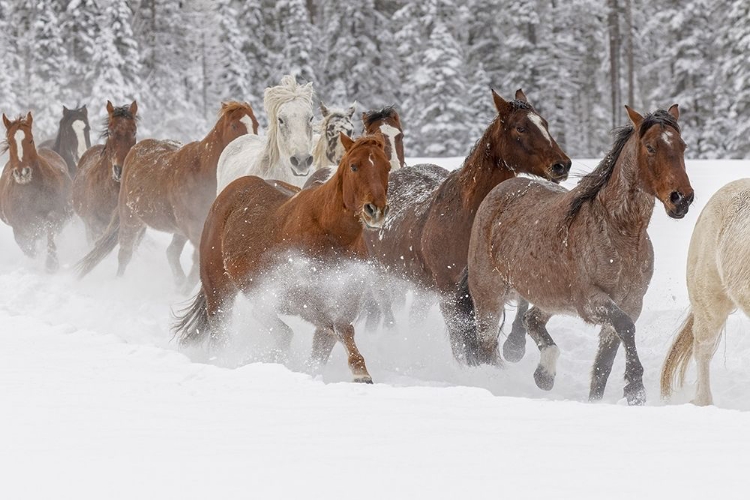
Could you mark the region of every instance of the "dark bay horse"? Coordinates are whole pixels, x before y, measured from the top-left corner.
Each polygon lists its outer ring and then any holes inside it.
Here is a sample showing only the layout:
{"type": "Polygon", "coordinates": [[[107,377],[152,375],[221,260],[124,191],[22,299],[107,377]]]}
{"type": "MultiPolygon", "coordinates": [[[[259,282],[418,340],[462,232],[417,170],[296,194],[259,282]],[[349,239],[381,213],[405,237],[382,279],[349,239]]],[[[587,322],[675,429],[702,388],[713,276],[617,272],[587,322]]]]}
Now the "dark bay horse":
{"type": "Polygon", "coordinates": [[[223,103],[216,124],[203,140],[190,143],[183,146],[171,141],[143,140],[132,147],[125,160],[117,209],[108,227],[93,249],[78,265],[80,276],[87,274],[120,242],[118,276],[123,274],[146,227],[173,234],[173,239],[167,250],[167,258],[178,286],[191,287],[198,279],[198,248],[205,218],[216,195],[216,170],[218,159],[226,145],[241,135],[257,132],[257,121],[249,104],[237,102],[223,103]],[[193,266],[188,280],[178,260],[188,239],[195,247],[193,266]],[[253,123],[252,131],[247,126],[248,118],[253,123]]]}
{"type": "Polygon", "coordinates": [[[477,208],[490,190],[500,183],[514,177],[519,173],[528,173],[559,182],[567,178],[571,162],[548,132],[546,121],[537,113],[521,90],[516,91],[516,100],[506,101],[492,90],[492,96],[498,114],[471,151],[461,168],[450,172],[438,166],[426,164],[400,169],[390,175],[389,188],[392,211],[383,229],[377,234],[368,234],[366,238],[372,258],[379,262],[389,274],[411,281],[420,288],[437,292],[441,297],[440,306],[447,325],[454,356],[458,359],[473,363],[459,329],[453,325],[456,314],[455,291],[466,262],[471,228],[477,208]]]}
{"type": "Polygon", "coordinates": [[[46,234],[47,238],[47,252],[46,267],[49,272],[55,272],[59,267],[56,249],[55,237],[72,214],[70,203],[71,182],[65,162],[58,154],[49,149],[36,149],[32,132],[33,117],[29,112],[26,117],[11,121],[3,113],[3,122],[6,128],[6,139],[2,149],[9,151],[9,161],[4,167],[0,181],[0,218],[13,228],[15,239],[22,251],[30,257],[36,256],[36,242],[46,234]]]}
{"type": "MultiPolygon", "coordinates": [[[[669,216],[678,220],[687,213],[694,196],[685,168],[684,155],[685,145],[680,136],[678,105],[673,105],[668,111],[660,110],[644,117],[627,107],[632,125],[617,131],[612,149],[596,169],[570,191],[550,183],[520,178],[508,181],[495,188],[479,207],[471,236],[468,258],[468,290],[475,306],[476,329],[481,357],[499,360],[497,337],[499,322],[505,302],[517,295],[534,305],[523,316],[525,326],[541,352],[541,361],[534,375],[537,386],[545,390],[553,388],[559,351],[546,329],[547,321],[555,314],[575,314],[587,322],[602,325],[599,348],[592,374],[590,400],[601,400],[620,342],[624,344],[626,352],[625,385],[624,394],[629,404],[642,404],[646,400],[642,379],[643,368],[636,352],[635,327],[653,271],[653,249],[647,231],[656,200],[660,200],[669,216]]],[[[525,335],[513,332],[505,342],[504,351],[520,353],[513,358],[521,359],[525,348],[525,335]]]]}
{"type": "MultiPolygon", "coordinates": [[[[325,183],[298,192],[276,187],[272,183],[255,176],[243,176],[229,184],[219,195],[210,210],[201,238],[200,269],[202,286],[192,305],[178,320],[175,329],[182,343],[203,341],[208,337],[213,343],[221,340],[220,328],[231,312],[234,298],[240,292],[248,293],[257,290],[265,273],[286,262],[288,251],[297,252],[315,261],[317,269],[334,270],[344,261],[367,259],[367,250],[362,236],[365,228],[381,228],[387,211],[387,186],[390,167],[381,137],[364,136],[355,142],[342,133],[341,139],[346,151],[334,176],[325,183]]],[[[364,288],[357,280],[348,280],[347,290],[332,304],[328,299],[329,290],[294,289],[279,308],[283,313],[298,315],[316,327],[313,345],[313,361],[320,363],[326,362],[337,339],[347,350],[349,366],[357,382],[373,382],[355,343],[353,323],[358,314],[364,288]]],[[[260,318],[262,323],[275,334],[281,347],[288,347],[292,334],[291,330],[274,312],[260,318]]]]}
{"type": "Polygon", "coordinates": [[[40,148],[47,148],[52,150],[59,154],[65,161],[71,178],[75,176],[78,162],[85,152],[91,147],[90,134],[90,128],[88,118],[87,109],[85,105],[78,108],[72,109],[63,106],[63,115],[60,121],[57,134],[54,140],[47,140],[41,143],[40,148]]]}
{"type": "Polygon", "coordinates": [[[92,242],[96,241],[104,232],[112,218],[113,213],[117,207],[123,166],[127,154],[136,143],[137,123],[137,104],[134,100],[129,106],[114,107],[111,102],[107,101],[106,109],[108,114],[102,136],[106,141],[104,145],[97,145],[87,150],[81,158],[73,183],[73,207],[75,211],[84,222],[88,238],[92,242]]]}

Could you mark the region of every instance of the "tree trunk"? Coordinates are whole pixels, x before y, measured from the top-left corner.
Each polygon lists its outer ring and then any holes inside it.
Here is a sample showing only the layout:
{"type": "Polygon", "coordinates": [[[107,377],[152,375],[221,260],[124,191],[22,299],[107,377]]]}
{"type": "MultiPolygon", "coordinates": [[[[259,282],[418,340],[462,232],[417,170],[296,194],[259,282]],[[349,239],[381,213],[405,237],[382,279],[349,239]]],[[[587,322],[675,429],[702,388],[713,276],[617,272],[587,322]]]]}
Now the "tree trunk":
{"type": "Polygon", "coordinates": [[[612,128],[619,126],[621,113],[620,106],[621,101],[620,80],[620,45],[619,12],[617,0],[608,0],[609,8],[608,21],[610,52],[610,69],[612,116],[612,128]]]}
{"type": "Polygon", "coordinates": [[[633,29],[632,0],[624,0],[626,29],[626,45],[627,83],[628,87],[627,102],[633,108],[636,104],[634,98],[634,49],[633,42],[634,36],[633,29]]]}

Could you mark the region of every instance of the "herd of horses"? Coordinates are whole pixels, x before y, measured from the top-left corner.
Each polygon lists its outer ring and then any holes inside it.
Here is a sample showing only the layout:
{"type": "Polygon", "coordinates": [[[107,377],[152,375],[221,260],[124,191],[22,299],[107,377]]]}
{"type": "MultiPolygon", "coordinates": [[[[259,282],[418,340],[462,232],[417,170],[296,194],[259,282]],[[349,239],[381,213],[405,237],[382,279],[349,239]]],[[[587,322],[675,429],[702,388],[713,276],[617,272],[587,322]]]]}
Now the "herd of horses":
{"type": "MultiPolygon", "coordinates": [[[[368,262],[377,269],[367,283],[353,279],[332,299],[312,286],[290,285],[275,308],[257,313],[257,321],[274,336],[281,353],[288,349],[293,333],[278,315],[297,315],[314,325],[312,362],[325,363],[337,341],[344,346],[355,382],[373,382],[355,342],[354,322],[368,313],[368,324],[394,323],[391,307],[400,289],[384,283],[393,276],[408,283],[424,297],[437,297],[455,359],[466,365],[515,363],[524,356],[527,333],[541,351],[534,382],[545,391],[553,388],[559,351],[545,325],[554,314],[572,314],[601,327],[598,350],[591,376],[590,400],[601,400],[620,343],[625,346],[625,397],[629,404],[643,404],[646,398],[634,330],[653,271],[654,254],[647,230],[657,199],[672,219],[684,218],[695,196],[685,169],[678,105],[643,116],[627,106],[630,124],[616,131],[611,152],[570,191],[558,185],[567,178],[572,162],[550,134],[547,123],[519,89],[511,101],[491,92],[497,114],[460,167],[452,172],[432,164],[407,166],[404,160],[403,127],[393,106],[362,113],[363,135],[354,139],[354,103],[347,109],[320,107],[322,121],[315,125],[312,83],[301,85],[286,75],[279,85],[265,90],[263,101],[269,127],[261,137],[253,109],[244,102],[223,102],[215,125],[203,139],[183,145],[170,140],[137,139],[138,109],[136,101],[119,107],[108,101],[102,145],[91,146],[86,108],[64,109],[56,140],[34,145],[32,113],[12,121],[3,114],[9,158],[0,178],[0,218],[12,228],[20,249],[33,258],[39,240],[47,236],[47,271],[58,270],[55,237],[75,212],[83,221],[92,250],[74,266],[82,278],[119,245],[117,275],[123,275],[147,227],[174,235],[166,254],[176,285],[187,294],[200,287],[190,306],[177,316],[173,330],[182,344],[207,342],[209,350],[226,343],[227,329],[236,295],[256,293],[271,270],[285,269],[294,254],[302,256],[313,270],[336,270],[349,263],[368,262]],[[506,303],[517,302],[516,318],[501,349],[499,342],[506,303]],[[179,258],[188,240],[194,248],[192,267],[186,275],[179,258]]],[[[728,184],[709,201],[696,226],[688,255],[690,313],[668,354],[662,373],[662,396],[669,397],[676,382],[681,385],[691,356],[698,363],[697,405],[712,404],[708,367],[728,314],[738,306],[750,314],[746,235],[750,238],[750,179],[728,184]]]]}

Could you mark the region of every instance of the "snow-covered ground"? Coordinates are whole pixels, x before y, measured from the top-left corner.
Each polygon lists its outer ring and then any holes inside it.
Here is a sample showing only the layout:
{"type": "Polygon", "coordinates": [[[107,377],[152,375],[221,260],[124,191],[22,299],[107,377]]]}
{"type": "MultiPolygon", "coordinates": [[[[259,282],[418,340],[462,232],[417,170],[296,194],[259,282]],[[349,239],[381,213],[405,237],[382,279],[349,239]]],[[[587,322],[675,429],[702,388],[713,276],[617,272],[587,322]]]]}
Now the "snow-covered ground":
{"type": "MultiPolygon", "coordinates": [[[[629,408],[622,403],[623,354],[619,355],[602,404],[587,404],[589,372],[597,345],[597,329],[574,318],[553,318],[548,328],[561,349],[556,385],[549,394],[536,389],[532,376],[539,354],[530,340],[525,359],[504,369],[462,367],[453,362],[436,306],[422,323],[411,327],[405,308],[397,313],[398,329],[367,333],[360,327],[356,338],[376,385],[353,385],[342,347],[337,346],[322,373],[311,374],[305,366],[312,338],[310,326],[291,319],[296,335],[286,366],[269,362],[268,340],[257,334],[247,302],[238,304],[235,351],[212,361],[201,351],[180,352],[169,331],[171,309],[181,307],[187,299],[175,291],[164,255],[169,237],[150,231],[123,279],[115,279],[116,257],[114,253],[85,280],[78,282],[66,268],[54,276],[45,275],[42,257],[33,262],[22,255],[6,225],[0,231],[0,498],[415,498],[551,497],[556,498],[747,498],[744,476],[750,461],[750,319],[732,314],[712,367],[715,408],[698,408],[682,404],[692,397],[692,380],[669,406],[658,400],[658,375],[662,360],[688,304],[683,271],[691,230],[704,203],[722,184],[750,174],[750,161],[692,161],[687,164],[697,200],[685,220],[673,221],[657,206],[650,232],[656,251],[655,273],[636,332],[649,400],[645,408],[629,408]]],[[[87,250],[80,222],[69,225],[59,243],[62,266],[70,266],[87,250]]],[[[594,168],[596,160],[574,161],[574,175],[594,168]]],[[[455,168],[462,159],[439,159],[438,163],[455,168]]]]}

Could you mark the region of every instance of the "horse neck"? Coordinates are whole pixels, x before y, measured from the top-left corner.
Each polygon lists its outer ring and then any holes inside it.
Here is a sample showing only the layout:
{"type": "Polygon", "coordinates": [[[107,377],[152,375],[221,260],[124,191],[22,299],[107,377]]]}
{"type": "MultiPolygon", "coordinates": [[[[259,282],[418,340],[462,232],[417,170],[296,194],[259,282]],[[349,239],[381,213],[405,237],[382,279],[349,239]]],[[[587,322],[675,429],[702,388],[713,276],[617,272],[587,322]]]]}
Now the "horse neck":
{"type": "Polygon", "coordinates": [[[464,208],[471,211],[475,212],[488,193],[499,183],[516,176],[515,171],[511,169],[494,143],[493,134],[494,128],[501,126],[496,119],[487,129],[468,157],[466,158],[462,167],[449,176],[446,182],[454,183],[458,186],[464,208]]]}
{"type": "Polygon", "coordinates": [[[310,215],[328,235],[339,241],[344,245],[353,245],[362,235],[363,228],[359,218],[344,208],[341,173],[337,171],[329,180],[318,188],[311,191],[310,198],[310,215]]]}
{"type": "Polygon", "coordinates": [[[646,231],[655,205],[654,197],[643,191],[640,186],[639,169],[636,152],[637,133],[634,133],[623,148],[617,160],[610,179],[597,195],[596,202],[601,206],[609,224],[615,227],[620,234],[637,237],[646,231]]]}
{"type": "MultiPolygon", "coordinates": [[[[219,130],[219,122],[201,141],[193,144],[198,148],[195,156],[200,171],[215,177],[218,161],[221,154],[226,145],[223,142],[219,130]]],[[[191,145],[189,144],[184,147],[187,148],[191,145]]]]}
{"type": "Polygon", "coordinates": [[[269,126],[263,148],[261,152],[257,157],[256,161],[256,165],[261,176],[265,177],[274,172],[280,160],[280,154],[278,146],[278,133],[274,126],[269,126]]]}
{"type": "Polygon", "coordinates": [[[61,124],[58,129],[53,148],[53,150],[59,153],[61,151],[62,139],[63,134],[64,126],[61,124]]]}

